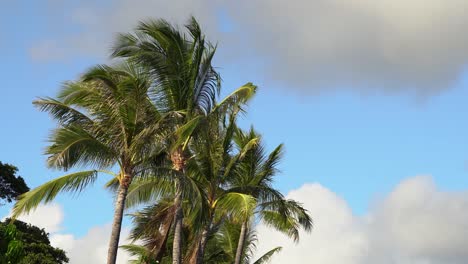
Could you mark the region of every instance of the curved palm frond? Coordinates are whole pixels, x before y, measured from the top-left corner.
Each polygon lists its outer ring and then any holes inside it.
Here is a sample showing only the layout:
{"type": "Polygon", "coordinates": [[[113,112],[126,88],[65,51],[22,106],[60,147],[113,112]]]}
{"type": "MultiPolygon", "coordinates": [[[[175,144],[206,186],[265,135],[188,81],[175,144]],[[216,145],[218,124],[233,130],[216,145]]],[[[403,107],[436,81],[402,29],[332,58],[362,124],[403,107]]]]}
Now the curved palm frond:
{"type": "Polygon", "coordinates": [[[66,170],[77,165],[88,165],[95,166],[98,168],[107,168],[115,163],[117,154],[110,149],[107,144],[95,137],[84,129],[83,127],[75,125],[57,128],[51,135],[48,140],[51,144],[46,149],[45,154],[49,155],[48,160],[48,166],[56,168],[61,168],[66,170]]]}
{"type": "Polygon", "coordinates": [[[276,254],[280,252],[282,249],[282,247],[276,247],[267,252],[259,258],[252,264],[265,264],[270,262],[272,257],[276,254]]]}
{"type": "MultiPolygon", "coordinates": [[[[175,191],[175,177],[165,176],[167,177],[163,177],[151,177],[135,178],[129,188],[128,195],[127,193],[126,207],[130,208],[153,201],[158,201],[162,197],[169,195],[174,195],[175,191]]],[[[173,174],[175,172],[171,169],[167,169],[166,172],[173,174]]]]}
{"type": "Polygon", "coordinates": [[[94,170],[89,171],[83,171],[69,174],[58,178],[48,182],[20,196],[13,209],[13,219],[24,213],[28,213],[39,205],[43,201],[47,203],[54,199],[60,191],[73,192],[81,192],[86,187],[91,184],[96,180],[98,171],[94,170]]]}
{"type": "Polygon", "coordinates": [[[157,264],[160,262],[155,261],[149,253],[146,247],[139,245],[134,244],[131,244],[127,245],[123,245],[119,247],[123,249],[128,252],[131,257],[136,257],[138,258],[129,261],[129,263],[134,264],[157,264]]]}
{"type": "Polygon", "coordinates": [[[257,204],[256,199],[252,196],[247,194],[239,193],[235,193],[231,192],[224,195],[218,199],[214,206],[218,208],[220,212],[228,213],[232,217],[241,221],[246,221],[252,215],[255,208],[257,204]]]}
{"type": "Polygon", "coordinates": [[[249,82],[238,88],[231,93],[222,100],[214,107],[213,112],[228,112],[228,110],[232,111],[232,112],[237,114],[239,112],[244,113],[244,106],[252,99],[256,92],[258,87],[253,84],[249,82]]]}
{"type": "Polygon", "coordinates": [[[94,126],[94,121],[84,113],[72,107],[65,102],[60,101],[49,97],[39,98],[32,103],[41,111],[48,112],[56,120],[62,125],[67,126],[67,125],[76,124],[83,126],[91,127],[94,126]]]}

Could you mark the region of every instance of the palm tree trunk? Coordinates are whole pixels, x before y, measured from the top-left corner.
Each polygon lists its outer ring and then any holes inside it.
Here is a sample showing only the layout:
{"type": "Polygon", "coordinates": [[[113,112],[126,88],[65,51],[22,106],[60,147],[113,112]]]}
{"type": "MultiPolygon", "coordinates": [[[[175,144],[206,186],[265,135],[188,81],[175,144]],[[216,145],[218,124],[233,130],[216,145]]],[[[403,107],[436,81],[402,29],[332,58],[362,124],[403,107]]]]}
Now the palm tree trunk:
{"type": "Polygon", "coordinates": [[[176,209],[174,219],[174,238],[173,243],[172,262],[174,264],[182,264],[182,234],[183,220],[182,197],[182,175],[179,174],[185,174],[185,169],[186,159],[182,147],[178,147],[171,155],[171,160],[174,168],[178,173],[176,181],[176,193],[174,202],[176,209]]]}
{"type": "Polygon", "coordinates": [[[107,264],[114,264],[116,263],[118,247],[119,243],[122,221],[123,217],[123,213],[125,206],[125,202],[129,186],[133,177],[129,174],[125,174],[120,185],[115,206],[115,210],[112,228],[111,237],[110,237],[108,253],[107,264]]]}
{"type": "Polygon", "coordinates": [[[160,246],[157,252],[155,259],[156,263],[161,263],[163,257],[167,246],[167,242],[169,237],[170,231],[171,233],[172,221],[163,231],[164,237],[163,241],[160,246]]]}
{"type": "Polygon", "coordinates": [[[208,235],[211,231],[212,229],[212,225],[214,218],[214,213],[215,212],[211,213],[208,223],[207,223],[202,232],[198,248],[196,254],[196,264],[201,264],[203,263],[204,255],[205,250],[208,239],[208,235]]]}
{"type": "Polygon", "coordinates": [[[203,263],[204,255],[205,250],[208,238],[208,228],[210,227],[206,227],[202,232],[201,239],[200,237],[199,247],[197,251],[196,260],[196,264],[201,264],[203,263]]]}
{"type": "Polygon", "coordinates": [[[195,249],[190,258],[189,263],[192,264],[201,264],[203,263],[204,253],[206,246],[208,238],[209,229],[209,225],[208,225],[204,227],[195,249]]]}
{"type": "Polygon", "coordinates": [[[238,244],[236,252],[235,260],[234,264],[240,264],[241,262],[242,257],[243,253],[244,245],[247,229],[247,221],[244,221],[241,227],[241,232],[240,232],[238,244]]]}
{"type": "MultiPolygon", "coordinates": [[[[173,243],[173,252],[172,256],[173,260],[172,263],[175,264],[181,264],[182,260],[182,248],[181,250],[182,242],[183,213],[181,204],[182,200],[182,194],[181,187],[178,186],[175,199],[175,203],[176,209],[174,222],[175,222],[174,238],[173,243]]],[[[179,183],[178,185],[180,185],[180,181],[179,183]]]]}

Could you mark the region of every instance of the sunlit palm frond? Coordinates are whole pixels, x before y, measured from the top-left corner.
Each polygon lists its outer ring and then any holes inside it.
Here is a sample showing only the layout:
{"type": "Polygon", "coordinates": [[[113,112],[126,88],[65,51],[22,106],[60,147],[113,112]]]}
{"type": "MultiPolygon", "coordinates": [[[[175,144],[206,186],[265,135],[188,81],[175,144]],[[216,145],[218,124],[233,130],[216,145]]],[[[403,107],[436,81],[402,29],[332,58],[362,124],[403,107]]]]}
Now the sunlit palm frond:
{"type": "Polygon", "coordinates": [[[252,215],[254,210],[256,206],[256,199],[252,196],[247,194],[237,193],[228,193],[219,198],[215,205],[218,209],[219,213],[223,212],[231,215],[234,219],[238,219],[240,221],[245,221],[252,215]]]}
{"type": "Polygon", "coordinates": [[[24,213],[28,213],[42,202],[48,203],[56,197],[58,193],[62,191],[69,192],[81,192],[86,187],[91,184],[96,180],[98,171],[94,170],[89,171],[83,171],[69,174],[58,178],[48,182],[20,196],[13,209],[13,219],[24,213]]]}
{"type": "Polygon", "coordinates": [[[76,165],[86,165],[97,166],[97,168],[107,168],[116,162],[117,155],[109,147],[106,143],[95,137],[80,126],[73,125],[56,129],[49,138],[50,145],[46,149],[45,154],[49,155],[48,160],[48,166],[56,168],[62,168],[66,170],[76,165]]]}
{"type": "Polygon", "coordinates": [[[221,111],[222,112],[229,112],[229,111],[234,113],[243,112],[245,106],[249,101],[255,94],[257,90],[257,86],[251,83],[247,83],[237,89],[227,96],[216,105],[212,111],[215,112],[221,111]]]}

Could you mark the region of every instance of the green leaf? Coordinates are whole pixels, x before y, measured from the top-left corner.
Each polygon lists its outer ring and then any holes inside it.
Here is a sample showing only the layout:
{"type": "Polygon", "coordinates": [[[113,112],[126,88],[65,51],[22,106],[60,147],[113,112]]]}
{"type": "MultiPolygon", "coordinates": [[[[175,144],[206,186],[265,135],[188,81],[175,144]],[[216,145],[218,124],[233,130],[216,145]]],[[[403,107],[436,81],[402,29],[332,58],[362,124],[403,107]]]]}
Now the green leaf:
{"type": "Polygon", "coordinates": [[[282,249],[282,247],[277,247],[267,252],[254,262],[253,264],[264,264],[269,263],[274,254],[279,253],[282,249]]]}
{"type": "Polygon", "coordinates": [[[97,170],[92,170],[90,171],[83,171],[69,174],[58,178],[48,182],[20,196],[13,209],[13,218],[17,218],[21,213],[28,213],[42,202],[48,203],[56,197],[58,193],[63,191],[70,192],[80,192],[87,186],[95,181],[97,177],[97,170]]]}
{"type": "Polygon", "coordinates": [[[48,165],[55,168],[62,168],[66,170],[76,165],[95,165],[100,168],[105,168],[111,166],[115,161],[116,155],[108,146],[79,126],[60,127],[54,131],[49,140],[52,144],[46,149],[46,154],[49,155],[48,160],[48,165]]]}
{"type": "Polygon", "coordinates": [[[254,210],[256,206],[256,200],[253,196],[246,194],[240,193],[236,193],[228,193],[219,198],[214,204],[213,207],[216,207],[222,211],[231,215],[234,219],[238,219],[240,221],[245,221],[250,218],[253,214],[254,210]]]}
{"type": "Polygon", "coordinates": [[[185,124],[178,129],[177,128],[176,134],[177,140],[175,146],[174,144],[174,148],[180,147],[181,145],[184,150],[187,145],[193,133],[200,123],[204,116],[200,115],[198,115],[190,120],[185,124]]]}
{"type": "Polygon", "coordinates": [[[233,92],[227,96],[216,105],[212,111],[214,112],[219,111],[224,112],[230,109],[235,113],[241,111],[239,112],[243,112],[242,105],[247,103],[255,94],[258,87],[249,82],[242,86],[238,88],[233,92]]]}

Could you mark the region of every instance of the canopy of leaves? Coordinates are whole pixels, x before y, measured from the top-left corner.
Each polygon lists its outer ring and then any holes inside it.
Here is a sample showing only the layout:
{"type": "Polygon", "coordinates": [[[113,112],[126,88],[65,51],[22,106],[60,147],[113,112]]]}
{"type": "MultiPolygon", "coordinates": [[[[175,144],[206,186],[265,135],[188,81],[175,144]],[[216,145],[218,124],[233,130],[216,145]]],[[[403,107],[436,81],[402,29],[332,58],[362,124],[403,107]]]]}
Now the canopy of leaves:
{"type": "Polygon", "coordinates": [[[29,189],[24,180],[21,176],[17,176],[16,174],[18,170],[15,166],[8,164],[0,162],[0,205],[2,200],[9,203],[16,199],[19,195],[28,191],[29,189]]]}
{"type": "MultiPolygon", "coordinates": [[[[15,263],[20,264],[57,264],[68,263],[69,260],[64,251],[58,248],[51,246],[48,236],[44,229],[40,228],[18,220],[13,222],[16,232],[14,239],[20,243],[22,248],[22,254],[15,263]]],[[[9,245],[12,239],[9,237],[11,228],[9,227],[10,219],[6,219],[4,222],[0,222],[0,256],[4,256],[8,251],[9,245]]],[[[0,263],[3,264],[1,257],[0,259],[0,263]]]]}
{"type": "Polygon", "coordinates": [[[24,250],[22,242],[18,240],[17,229],[13,224],[9,224],[5,226],[0,226],[0,264],[18,263],[24,255],[24,250]]]}

